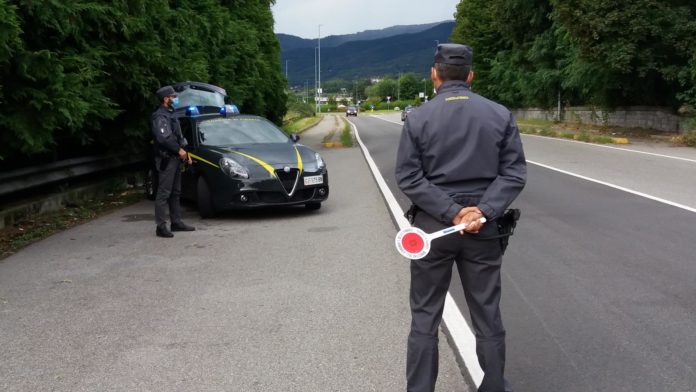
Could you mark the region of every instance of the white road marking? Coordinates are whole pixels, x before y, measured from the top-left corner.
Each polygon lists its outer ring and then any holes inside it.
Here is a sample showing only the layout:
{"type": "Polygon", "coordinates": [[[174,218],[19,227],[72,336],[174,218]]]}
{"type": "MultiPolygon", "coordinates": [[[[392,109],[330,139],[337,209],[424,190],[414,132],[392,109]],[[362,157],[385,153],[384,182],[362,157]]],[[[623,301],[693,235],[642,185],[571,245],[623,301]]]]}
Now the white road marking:
{"type": "Polygon", "coordinates": [[[371,117],[387,122],[402,126],[403,126],[403,122],[398,122],[386,119],[380,116],[376,115],[372,115],[371,117]]]}
{"type": "MultiPolygon", "coordinates": [[[[452,339],[460,357],[463,361],[471,378],[478,387],[481,383],[484,375],[477,358],[475,337],[450,293],[448,291],[445,301],[445,305],[443,315],[443,321],[452,339]]],[[[370,153],[362,141],[356,126],[352,121],[348,120],[352,126],[357,140],[374,177],[377,182],[390,210],[400,229],[410,227],[410,223],[406,219],[402,210],[386,183],[370,153]]],[[[382,121],[393,122],[387,119],[382,121]]]]}
{"type": "Polygon", "coordinates": [[[576,143],[594,147],[597,147],[610,149],[628,152],[647,155],[671,159],[680,160],[693,163],[696,163],[696,159],[692,159],[668,155],[629,149],[610,146],[599,144],[589,143],[567,139],[563,139],[548,137],[538,135],[520,134],[524,136],[540,138],[548,139],[561,142],[576,143]]]}
{"type": "Polygon", "coordinates": [[[694,208],[664,199],[644,193],[607,182],[588,177],[575,173],[556,168],[551,166],[529,160],[526,162],[555,171],[581,179],[599,184],[616,189],[639,196],[662,203],[696,213],[696,208],[694,208]]]}

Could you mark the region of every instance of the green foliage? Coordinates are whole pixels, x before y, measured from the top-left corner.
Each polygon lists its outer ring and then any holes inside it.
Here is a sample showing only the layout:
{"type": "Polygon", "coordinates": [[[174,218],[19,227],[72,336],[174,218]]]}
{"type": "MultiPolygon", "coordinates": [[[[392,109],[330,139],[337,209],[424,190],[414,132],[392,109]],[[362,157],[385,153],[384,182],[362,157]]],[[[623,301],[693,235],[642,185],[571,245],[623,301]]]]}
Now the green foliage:
{"type": "Polygon", "coordinates": [[[349,122],[344,119],[343,121],[344,123],[344,127],[340,135],[341,143],[344,147],[352,147],[353,145],[353,139],[352,128],[349,122]]]}
{"type": "Polygon", "coordinates": [[[280,125],[286,110],[285,81],[280,69],[280,49],[273,31],[273,20],[270,8],[272,1],[241,2],[204,0],[184,3],[161,0],[135,0],[115,2],[80,0],[65,2],[11,2],[0,0],[0,123],[0,154],[7,158],[38,157],[60,158],[64,156],[141,146],[149,133],[149,114],[158,104],[153,92],[160,86],[186,80],[198,80],[226,87],[231,101],[237,104],[243,112],[263,115],[280,125]]]}
{"type": "Polygon", "coordinates": [[[695,104],[696,98],[696,3],[680,0],[639,0],[627,2],[622,0],[462,0],[457,7],[456,25],[450,40],[468,44],[474,48],[475,89],[483,95],[514,107],[532,106],[551,107],[557,103],[559,93],[564,104],[593,105],[606,108],[627,105],[652,105],[677,107],[682,104],[695,104]]]}

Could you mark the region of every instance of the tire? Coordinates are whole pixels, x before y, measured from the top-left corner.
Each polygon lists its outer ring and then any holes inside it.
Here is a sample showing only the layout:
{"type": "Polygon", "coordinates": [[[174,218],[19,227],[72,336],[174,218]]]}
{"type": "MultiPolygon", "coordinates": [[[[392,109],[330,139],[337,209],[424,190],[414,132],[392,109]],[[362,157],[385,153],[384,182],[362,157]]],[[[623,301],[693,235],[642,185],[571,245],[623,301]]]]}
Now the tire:
{"type": "Polygon", "coordinates": [[[311,202],[305,204],[305,208],[308,210],[319,210],[321,207],[321,202],[311,202]]]}
{"type": "Polygon", "coordinates": [[[156,170],[152,167],[150,167],[145,174],[144,185],[143,183],[144,188],[145,196],[148,200],[154,200],[156,199],[158,184],[158,176],[156,170]]]}
{"type": "Polygon", "coordinates": [[[199,214],[203,219],[215,217],[216,211],[213,203],[211,194],[209,186],[204,178],[199,178],[197,185],[197,206],[199,214]]]}

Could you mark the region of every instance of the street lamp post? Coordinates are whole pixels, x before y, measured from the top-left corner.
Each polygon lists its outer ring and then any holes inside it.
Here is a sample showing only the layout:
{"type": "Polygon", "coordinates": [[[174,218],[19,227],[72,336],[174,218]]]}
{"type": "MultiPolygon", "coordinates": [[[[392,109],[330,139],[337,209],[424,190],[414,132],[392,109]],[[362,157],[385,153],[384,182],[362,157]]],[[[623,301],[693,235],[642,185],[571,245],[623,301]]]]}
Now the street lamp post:
{"type": "Polygon", "coordinates": [[[321,28],[322,24],[319,24],[318,27],[318,86],[317,90],[319,99],[318,104],[318,112],[321,113],[321,28]]]}
{"type": "Polygon", "coordinates": [[[397,83],[398,83],[397,92],[397,101],[400,101],[400,86],[401,76],[401,72],[399,72],[399,75],[397,83]]]}

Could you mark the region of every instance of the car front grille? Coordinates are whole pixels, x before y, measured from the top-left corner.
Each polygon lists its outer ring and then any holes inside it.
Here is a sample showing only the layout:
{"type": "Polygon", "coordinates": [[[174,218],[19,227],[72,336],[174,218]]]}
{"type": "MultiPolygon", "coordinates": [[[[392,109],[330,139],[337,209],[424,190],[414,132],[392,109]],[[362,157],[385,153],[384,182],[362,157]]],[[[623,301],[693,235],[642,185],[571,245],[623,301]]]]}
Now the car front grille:
{"type": "Polygon", "coordinates": [[[275,171],[276,176],[282,185],[288,196],[292,196],[300,174],[299,169],[293,168],[287,172],[283,169],[279,169],[275,171]]]}

